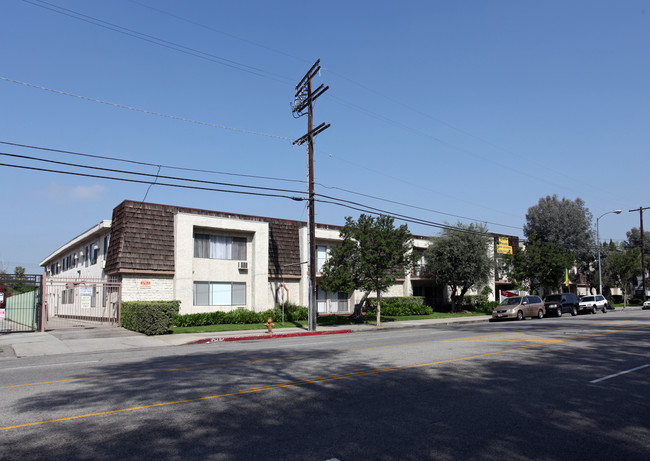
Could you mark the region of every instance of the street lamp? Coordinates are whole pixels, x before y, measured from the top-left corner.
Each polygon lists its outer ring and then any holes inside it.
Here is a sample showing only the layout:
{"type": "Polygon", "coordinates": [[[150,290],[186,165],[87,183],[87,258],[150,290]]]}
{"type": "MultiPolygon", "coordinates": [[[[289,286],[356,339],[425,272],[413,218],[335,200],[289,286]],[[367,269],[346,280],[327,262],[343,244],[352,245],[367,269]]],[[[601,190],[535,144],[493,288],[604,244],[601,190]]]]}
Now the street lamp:
{"type": "Polygon", "coordinates": [[[602,282],[601,259],[601,245],[599,237],[599,219],[608,214],[619,214],[623,211],[619,209],[617,210],[610,211],[603,214],[597,218],[597,236],[598,258],[599,280],[599,293],[597,293],[602,295],[602,282]]]}

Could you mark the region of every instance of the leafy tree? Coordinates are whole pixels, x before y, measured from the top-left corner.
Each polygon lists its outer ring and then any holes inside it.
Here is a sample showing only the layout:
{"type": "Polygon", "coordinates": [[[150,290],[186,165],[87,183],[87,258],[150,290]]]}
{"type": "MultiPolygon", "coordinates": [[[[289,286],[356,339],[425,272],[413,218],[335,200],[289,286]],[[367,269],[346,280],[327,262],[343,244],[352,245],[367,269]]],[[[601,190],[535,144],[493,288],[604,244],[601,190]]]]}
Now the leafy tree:
{"type": "Polygon", "coordinates": [[[574,201],[563,198],[559,200],[556,194],[540,199],[537,205],[529,208],[526,217],[526,223],[523,229],[525,236],[530,240],[534,234],[541,243],[552,243],[575,255],[579,260],[588,261],[594,259],[594,238],[592,226],[593,217],[582,199],[578,198],[574,201]]]}
{"type": "MultiPolygon", "coordinates": [[[[641,249],[641,234],[639,228],[634,227],[626,233],[627,239],[624,243],[624,248],[629,250],[635,248],[641,249]]],[[[650,254],[650,232],[644,230],[644,250],[646,254],[650,254]]]]}
{"type": "MultiPolygon", "coordinates": [[[[35,290],[34,289],[34,286],[30,284],[27,284],[23,282],[15,282],[10,284],[12,291],[16,293],[23,293],[35,290]]],[[[23,279],[25,276],[25,268],[20,266],[16,266],[14,270],[14,279],[23,279]]]]}
{"type": "Polygon", "coordinates": [[[532,292],[542,288],[554,291],[560,288],[565,279],[566,270],[574,265],[575,259],[573,255],[566,250],[553,243],[543,242],[533,234],[528,241],[523,250],[515,246],[513,254],[506,259],[509,263],[508,275],[512,281],[521,286],[528,286],[532,292]]]}
{"type": "Polygon", "coordinates": [[[603,276],[606,281],[614,286],[622,289],[624,293],[624,300],[626,303],[628,290],[630,285],[634,286],[637,282],[637,277],[641,272],[641,253],[639,248],[624,250],[624,244],[619,251],[614,251],[610,253],[603,265],[603,276]]]}
{"type": "MultiPolygon", "coordinates": [[[[342,244],[331,249],[330,256],[324,265],[320,282],[321,288],[327,291],[349,292],[355,289],[361,289],[366,292],[365,297],[371,290],[377,293],[377,325],[380,326],[381,304],[381,294],[394,284],[397,278],[404,277],[414,264],[414,254],[412,244],[412,236],[406,225],[395,228],[393,218],[383,215],[376,218],[362,214],[356,222],[350,217],[346,217],[346,223],[340,232],[342,244]]],[[[353,314],[360,315],[360,305],[353,314]]]]}
{"type": "Polygon", "coordinates": [[[474,223],[467,225],[459,222],[456,229],[446,228],[443,232],[441,237],[431,239],[431,243],[424,253],[427,271],[432,273],[432,277],[436,283],[450,286],[452,311],[456,312],[462,304],[463,299],[468,290],[474,286],[485,284],[489,278],[493,267],[493,261],[489,253],[490,238],[485,225],[474,223]]]}

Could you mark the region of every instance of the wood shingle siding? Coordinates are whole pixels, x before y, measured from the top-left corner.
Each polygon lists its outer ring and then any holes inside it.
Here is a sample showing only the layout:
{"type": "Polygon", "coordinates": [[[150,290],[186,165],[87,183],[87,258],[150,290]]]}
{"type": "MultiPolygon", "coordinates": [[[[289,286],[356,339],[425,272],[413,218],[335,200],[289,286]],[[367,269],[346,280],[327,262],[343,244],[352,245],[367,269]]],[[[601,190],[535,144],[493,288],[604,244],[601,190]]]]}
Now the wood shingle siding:
{"type": "MultiPolygon", "coordinates": [[[[252,216],[174,206],[131,201],[127,200],[118,205],[113,211],[110,243],[105,270],[110,275],[121,273],[160,273],[173,274],[175,270],[174,263],[174,216],[178,213],[185,213],[249,221],[266,222],[269,226],[269,241],[268,270],[270,278],[285,277],[301,277],[301,269],[299,234],[301,228],[307,227],[305,222],[252,216]]],[[[317,226],[326,229],[341,229],[336,226],[317,226]]]]}

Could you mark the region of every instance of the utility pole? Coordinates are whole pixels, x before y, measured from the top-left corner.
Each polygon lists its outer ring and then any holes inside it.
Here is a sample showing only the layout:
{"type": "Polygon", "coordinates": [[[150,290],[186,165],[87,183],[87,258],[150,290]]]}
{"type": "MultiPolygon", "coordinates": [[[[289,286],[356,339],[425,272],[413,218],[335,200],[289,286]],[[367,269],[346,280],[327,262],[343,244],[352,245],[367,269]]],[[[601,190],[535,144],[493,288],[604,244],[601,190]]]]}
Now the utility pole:
{"type": "Polygon", "coordinates": [[[292,107],[292,112],[295,119],[304,115],[307,109],[308,121],[308,130],[305,135],[293,142],[294,145],[302,145],[304,141],[308,143],[308,207],[309,247],[309,320],[308,327],[309,331],[316,331],[317,316],[316,299],[316,275],[317,269],[315,235],[316,226],[315,221],[313,150],[314,137],[329,127],[331,125],[322,123],[315,128],[313,126],[313,102],[329,88],[321,84],[314,92],[312,88],[312,80],[320,70],[319,60],[317,60],[296,87],[295,98],[292,107]]]}
{"type": "Polygon", "coordinates": [[[640,214],[640,225],[641,247],[641,260],[642,276],[643,298],[644,303],[646,299],[646,285],[645,264],[644,255],[645,251],[644,244],[643,216],[643,210],[650,209],[650,207],[640,207],[636,209],[629,210],[629,212],[634,212],[638,211],[640,214]]]}

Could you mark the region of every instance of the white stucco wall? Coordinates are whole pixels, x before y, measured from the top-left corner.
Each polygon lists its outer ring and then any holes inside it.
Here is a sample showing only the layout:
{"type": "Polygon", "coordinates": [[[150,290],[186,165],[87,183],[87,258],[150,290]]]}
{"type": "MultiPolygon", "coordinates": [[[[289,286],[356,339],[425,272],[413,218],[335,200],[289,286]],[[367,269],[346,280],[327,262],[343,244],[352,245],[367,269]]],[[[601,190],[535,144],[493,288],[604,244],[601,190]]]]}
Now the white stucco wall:
{"type": "Polygon", "coordinates": [[[161,276],[132,274],[124,274],[122,277],[122,301],[170,301],[176,299],[174,296],[174,281],[172,276],[161,276]]]}
{"type": "Polygon", "coordinates": [[[178,213],[175,217],[175,267],[174,288],[175,298],[181,301],[180,313],[184,314],[222,310],[227,311],[242,307],[257,311],[262,311],[270,308],[268,292],[268,254],[269,228],[267,222],[250,221],[184,213],[178,213]],[[238,261],[201,258],[194,258],[194,230],[204,231],[246,238],[248,270],[238,270],[238,261]],[[193,300],[194,281],[225,282],[246,282],[246,304],[241,306],[193,306],[193,300]]]}
{"type": "Polygon", "coordinates": [[[53,279],[71,279],[75,278],[94,279],[105,279],[104,271],[107,249],[104,244],[105,237],[107,238],[106,242],[110,244],[110,221],[105,220],[62,246],[40,263],[47,275],[53,279]],[[97,262],[92,263],[92,252],[97,251],[97,262]],[[67,268],[65,260],[71,263],[67,268]],[[54,264],[55,270],[51,271],[54,264]]]}

